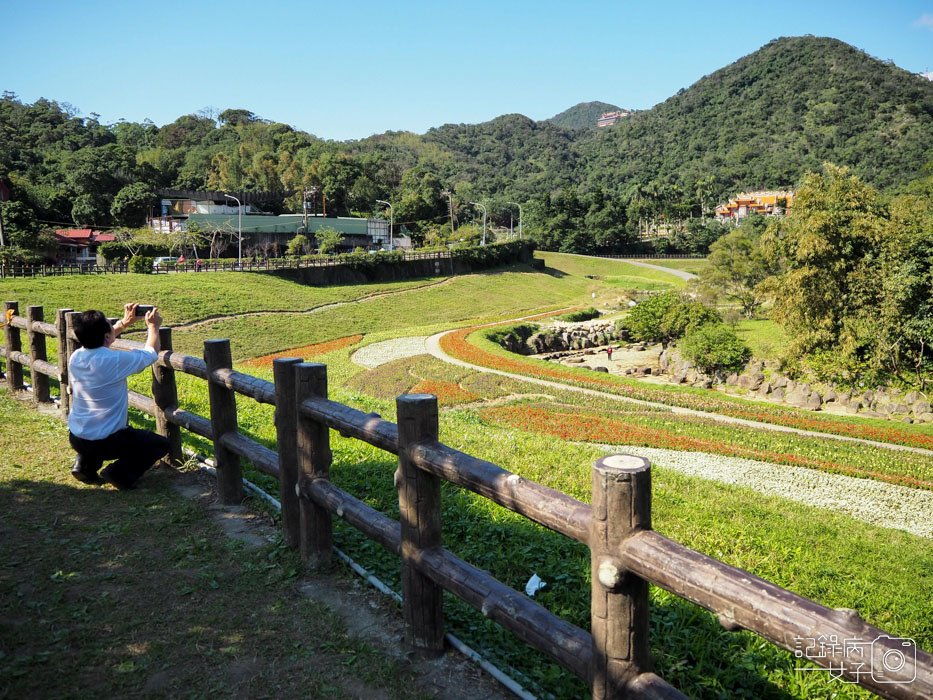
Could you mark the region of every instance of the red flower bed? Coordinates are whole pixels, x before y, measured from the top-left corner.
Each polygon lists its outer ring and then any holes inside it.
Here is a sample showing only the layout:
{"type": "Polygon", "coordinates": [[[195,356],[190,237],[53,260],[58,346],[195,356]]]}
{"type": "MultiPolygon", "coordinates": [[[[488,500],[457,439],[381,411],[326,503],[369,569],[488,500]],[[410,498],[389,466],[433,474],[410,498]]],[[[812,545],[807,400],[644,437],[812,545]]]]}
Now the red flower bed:
{"type": "Polygon", "coordinates": [[[273,360],[285,357],[294,357],[307,358],[318,356],[356,344],[362,339],[363,335],[355,335],[292,349],[250,359],[244,362],[244,366],[261,367],[267,368],[272,366],[273,360]]]}
{"type": "Polygon", "coordinates": [[[437,396],[439,406],[449,406],[476,400],[477,396],[461,387],[456,383],[437,380],[421,380],[416,385],[411,388],[409,393],[417,393],[432,394],[437,396]]]}
{"type": "Polygon", "coordinates": [[[738,446],[729,442],[679,435],[660,428],[652,428],[628,423],[621,419],[577,412],[570,413],[526,406],[506,406],[483,410],[481,415],[488,420],[526,431],[552,435],[566,440],[586,442],[643,446],[685,451],[704,452],[810,468],[853,476],[869,478],[905,486],[933,489],[933,482],[902,475],[890,474],[867,469],[862,469],[831,461],[792,454],[738,446]]]}
{"type": "Polygon", "coordinates": [[[522,359],[501,357],[483,350],[468,342],[467,338],[477,327],[461,329],[441,338],[441,348],[451,356],[477,365],[509,372],[591,387],[630,398],[673,405],[755,421],[888,443],[933,449],[933,436],[906,432],[893,427],[887,428],[838,421],[820,416],[809,416],[777,406],[754,406],[726,400],[713,395],[700,396],[683,392],[674,392],[629,384],[603,374],[588,375],[574,372],[560,366],[540,367],[522,359]]]}

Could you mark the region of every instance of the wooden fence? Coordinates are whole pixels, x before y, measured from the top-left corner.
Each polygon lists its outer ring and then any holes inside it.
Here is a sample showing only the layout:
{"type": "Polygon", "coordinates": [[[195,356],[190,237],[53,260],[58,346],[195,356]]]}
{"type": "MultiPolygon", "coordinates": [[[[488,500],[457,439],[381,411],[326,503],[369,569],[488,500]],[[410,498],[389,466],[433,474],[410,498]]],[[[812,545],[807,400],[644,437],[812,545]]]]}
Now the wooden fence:
{"type": "MultiPolygon", "coordinates": [[[[275,359],[273,383],[233,370],[228,340],[206,340],[203,359],[174,353],[170,327],[160,333],[163,348],[152,371],[152,397],[130,391],[130,405],[155,417],[158,431],[170,439],[172,459],[182,459],[180,427],[214,441],[219,496],[227,505],[242,501],[241,458],[279,480],[285,540],[313,567],[328,567],[332,556],[331,526],[334,514],[401,558],[403,607],[408,643],[421,654],[435,655],[443,652],[444,626],[441,592],[449,591],[589,683],[594,698],[685,698],[650,670],[648,638],[648,583],[653,583],[715,613],[726,630],[748,630],[886,698],[933,698],[933,656],[864,622],[854,610],[830,609],[670,540],[651,530],[651,471],[646,459],[621,455],[603,458],[593,466],[591,506],[438,442],[438,405],[434,395],[403,395],[397,399],[397,425],[328,399],[326,366],[290,358],[275,359]],[[461,486],[558,533],[590,546],[592,567],[591,633],[576,627],[442,547],[441,480],[461,486]],[[330,482],[330,429],[399,456],[395,482],[399,494],[400,522],[389,518],[330,482]],[[237,394],[276,407],[277,452],[237,432],[237,394]],[[211,416],[205,417],[178,408],[175,373],[179,371],[208,381],[211,416]]],[[[44,322],[42,307],[31,306],[22,318],[15,302],[5,302],[14,315],[5,328],[6,383],[12,392],[24,389],[23,368],[31,368],[34,400],[50,402],[49,377],[59,379],[61,413],[68,414],[67,359],[75,346],[71,309],[59,309],[54,323],[44,322]],[[58,365],[47,362],[45,337],[59,339],[58,365]],[[23,353],[21,331],[27,333],[29,351],[23,353]]],[[[139,347],[139,343],[116,341],[116,349],[139,347]]]]}

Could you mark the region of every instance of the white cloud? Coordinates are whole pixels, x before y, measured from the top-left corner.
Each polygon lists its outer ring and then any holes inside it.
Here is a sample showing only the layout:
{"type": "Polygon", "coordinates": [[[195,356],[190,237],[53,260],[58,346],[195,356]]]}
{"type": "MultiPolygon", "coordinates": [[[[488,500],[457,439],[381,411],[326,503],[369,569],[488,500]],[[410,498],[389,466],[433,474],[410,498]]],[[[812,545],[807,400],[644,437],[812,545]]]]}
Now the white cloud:
{"type": "Polygon", "coordinates": [[[913,24],[917,27],[924,27],[933,30],[933,14],[927,13],[923,13],[913,24]]]}

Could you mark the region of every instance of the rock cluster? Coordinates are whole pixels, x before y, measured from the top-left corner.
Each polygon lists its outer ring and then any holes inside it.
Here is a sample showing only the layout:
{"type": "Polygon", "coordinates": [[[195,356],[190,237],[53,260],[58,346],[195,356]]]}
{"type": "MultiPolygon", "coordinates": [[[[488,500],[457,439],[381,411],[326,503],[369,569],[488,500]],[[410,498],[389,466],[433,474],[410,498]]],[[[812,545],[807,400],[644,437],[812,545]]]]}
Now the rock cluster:
{"type": "Polygon", "coordinates": [[[527,340],[526,344],[533,354],[539,354],[572,350],[581,350],[603,346],[621,339],[613,322],[597,322],[591,321],[584,324],[561,324],[534,334],[527,340]]]}
{"type": "Polygon", "coordinates": [[[903,392],[882,388],[855,392],[842,390],[826,385],[815,386],[805,381],[797,381],[782,375],[776,365],[759,361],[752,361],[739,373],[733,373],[723,377],[706,375],[669,347],[660,357],[659,366],[672,382],[707,388],[719,387],[728,392],[746,393],[757,398],[811,410],[834,409],[869,417],[889,418],[910,422],[933,422],[930,399],[916,391],[903,392]]]}

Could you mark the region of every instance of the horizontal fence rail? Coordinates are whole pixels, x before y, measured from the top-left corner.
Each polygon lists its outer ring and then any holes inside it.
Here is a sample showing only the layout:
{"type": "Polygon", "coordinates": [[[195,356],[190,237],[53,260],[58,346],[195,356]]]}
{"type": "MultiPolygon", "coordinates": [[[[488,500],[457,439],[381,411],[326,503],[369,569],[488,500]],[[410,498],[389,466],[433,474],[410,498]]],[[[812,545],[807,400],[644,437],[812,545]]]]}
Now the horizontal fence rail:
{"type": "MultiPolygon", "coordinates": [[[[933,698],[933,656],[915,647],[905,650],[902,641],[867,623],[853,610],[833,610],[675,542],[651,530],[650,467],[646,459],[623,456],[606,457],[594,464],[591,506],[439,442],[436,397],[406,394],[397,400],[398,424],[328,399],[326,366],[283,357],[274,361],[274,383],[233,370],[227,340],[206,341],[204,360],[173,352],[170,328],[160,330],[162,349],[153,368],[152,397],[130,390],[129,403],[134,409],[155,417],[158,431],[170,439],[172,458],[181,460],[181,428],[214,442],[219,494],[226,504],[242,500],[241,459],[280,481],[285,542],[299,549],[309,565],[323,567],[331,562],[331,518],[335,515],[401,559],[403,600],[408,642],[418,652],[429,656],[443,651],[442,589],[450,592],[590,684],[593,698],[684,698],[682,694],[652,672],[648,651],[648,583],[657,585],[716,614],[724,629],[752,632],[886,698],[933,698]],[[446,480],[591,548],[591,632],[578,628],[445,549],[441,543],[440,482],[446,480]],[[330,429],[398,456],[397,483],[401,520],[392,519],[330,482],[330,429]],[[236,396],[276,406],[277,452],[243,434],[237,424],[236,396]],[[207,381],[212,415],[207,417],[179,408],[175,382],[176,371],[207,381]],[[898,653],[905,663],[893,670],[886,660],[898,653]],[[813,649],[806,641],[836,639],[813,649]],[[867,669],[885,669],[881,678],[867,669]]],[[[39,379],[57,379],[63,416],[69,409],[67,359],[76,346],[70,308],[57,311],[55,323],[44,322],[41,307],[29,307],[27,317],[19,316],[17,302],[5,302],[3,311],[12,312],[0,350],[10,391],[24,390],[23,369],[31,370],[34,400],[47,403],[53,400],[39,379]],[[58,365],[45,359],[46,337],[58,339],[58,365]],[[28,352],[23,351],[22,331],[28,335],[28,352]]],[[[119,339],[111,347],[127,351],[142,345],[119,339]]]]}

